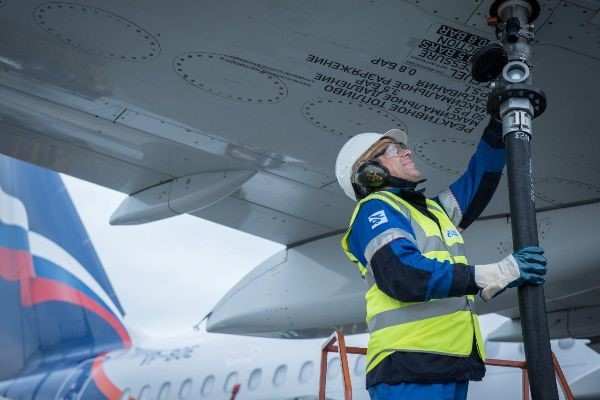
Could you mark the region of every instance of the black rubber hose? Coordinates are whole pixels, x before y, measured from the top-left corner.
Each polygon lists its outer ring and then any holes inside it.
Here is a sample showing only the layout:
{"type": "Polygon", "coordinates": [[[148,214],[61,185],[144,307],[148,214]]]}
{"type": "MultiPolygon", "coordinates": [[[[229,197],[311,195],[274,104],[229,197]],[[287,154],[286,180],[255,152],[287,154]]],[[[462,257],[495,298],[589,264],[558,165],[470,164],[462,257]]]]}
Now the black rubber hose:
{"type": "MultiPolygon", "coordinates": [[[[532,286],[527,284],[518,288],[519,307],[527,366],[533,400],[558,400],[558,394],[554,369],[552,360],[543,286],[532,286]]],[[[533,184],[529,136],[523,132],[516,132],[505,135],[509,192],[513,245],[515,250],[534,245],[538,245],[538,236],[535,209],[535,194],[533,184]]]]}

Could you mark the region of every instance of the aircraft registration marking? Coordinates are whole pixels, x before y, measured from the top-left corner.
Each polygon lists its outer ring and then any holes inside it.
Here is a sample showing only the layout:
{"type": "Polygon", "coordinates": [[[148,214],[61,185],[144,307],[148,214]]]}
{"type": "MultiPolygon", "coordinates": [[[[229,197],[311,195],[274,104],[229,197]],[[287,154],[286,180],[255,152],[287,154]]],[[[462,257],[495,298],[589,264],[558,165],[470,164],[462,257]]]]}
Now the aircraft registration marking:
{"type": "Polygon", "coordinates": [[[193,346],[187,346],[179,348],[175,348],[168,350],[164,350],[154,351],[146,354],[140,364],[140,366],[147,366],[157,361],[168,362],[191,358],[193,356],[195,349],[199,347],[197,344],[193,346]]]}

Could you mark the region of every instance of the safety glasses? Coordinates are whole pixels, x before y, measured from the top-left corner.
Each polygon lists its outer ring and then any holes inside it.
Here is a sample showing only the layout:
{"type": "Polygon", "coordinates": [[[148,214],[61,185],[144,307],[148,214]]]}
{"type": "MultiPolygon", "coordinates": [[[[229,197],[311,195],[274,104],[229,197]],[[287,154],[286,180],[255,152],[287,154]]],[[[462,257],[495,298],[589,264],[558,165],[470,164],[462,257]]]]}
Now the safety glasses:
{"type": "Polygon", "coordinates": [[[394,142],[389,144],[386,148],[375,154],[370,157],[371,161],[372,160],[376,159],[382,156],[389,158],[399,156],[402,152],[408,148],[404,143],[398,142],[394,142]]]}

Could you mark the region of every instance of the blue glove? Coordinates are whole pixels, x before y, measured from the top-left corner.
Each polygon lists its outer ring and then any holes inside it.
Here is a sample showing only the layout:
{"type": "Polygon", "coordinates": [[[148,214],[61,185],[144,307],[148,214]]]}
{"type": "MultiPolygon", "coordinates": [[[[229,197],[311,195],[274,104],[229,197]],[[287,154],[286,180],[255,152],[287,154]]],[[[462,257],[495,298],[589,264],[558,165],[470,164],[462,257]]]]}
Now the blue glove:
{"type": "Polygon", "coordinates": [[[527,283],[538,286],[542,284],[546,281],[543,277],[546,273],[547,259],[543,256],[544,250],[538,246],[529,246],[517,251],[512,254],[518,265],[520,272],[520,277],[511,282],[507,287],[512,288],[527,283]]]}
{"type": "Polygon", "coordinates": [[[481,290],[480,296],[487,301],[499,294],[508,287],[515,287],[527,283],[534,285],[540,285],[544,283],[543,275],[546,275],[546,258],[543,256],[544,250],[537,246],[531,246],[519,250],[511,255],[496,263],[484,265],[474,265],[475,277],[475,282],[481,290]]]}

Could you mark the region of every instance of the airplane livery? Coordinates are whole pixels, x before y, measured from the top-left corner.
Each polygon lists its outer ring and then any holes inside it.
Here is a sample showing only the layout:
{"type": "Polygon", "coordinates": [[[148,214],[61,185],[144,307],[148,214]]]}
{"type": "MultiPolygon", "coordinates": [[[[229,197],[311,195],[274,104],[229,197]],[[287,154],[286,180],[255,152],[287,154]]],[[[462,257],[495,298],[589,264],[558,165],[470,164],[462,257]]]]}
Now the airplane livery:
{"type": "MultiPolygon", "coordinates": [[[[117,298],[59,176],[53,172],[5,157],[0,157],[0,293],[3,322],[0,326],[0,359],[7,361],[0,363],[0,379],[18,374],[29,377],[24,390],[19,388],[24,384],[18,381],[3,389],[22,395],[31,389],[30,395],[35,397],[35,391],[52,388],[66,396],[69,391],[79,392],[85,382],[76,375],[69,376],[70,384],[64,386],[66,375],[57,374],[50,380],[46,379],[48,371],[68,371],[83,360],[94,360],[81,368],[80,375],[91,376],[91,370],[101,371],[104,353],[119,348],[129,348],[133,343],[123,323],[123,311],[117,298]],[[41,381],[34,384],[36,377],[41,381]]],[[[100,372],[86,390],[107,393],[114,391],[109,381],[100,372]]]]}

